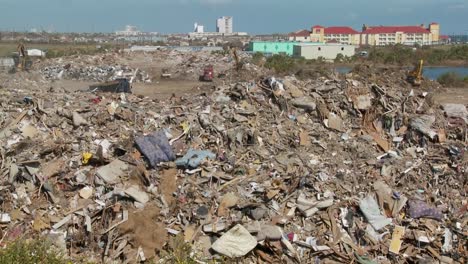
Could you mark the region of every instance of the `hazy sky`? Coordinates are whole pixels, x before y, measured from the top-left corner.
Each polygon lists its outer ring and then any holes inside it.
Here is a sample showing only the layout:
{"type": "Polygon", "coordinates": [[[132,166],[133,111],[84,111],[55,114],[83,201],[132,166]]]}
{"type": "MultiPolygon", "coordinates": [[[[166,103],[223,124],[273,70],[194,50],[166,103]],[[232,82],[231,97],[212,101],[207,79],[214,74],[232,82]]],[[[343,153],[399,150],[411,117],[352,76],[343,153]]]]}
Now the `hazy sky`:
{"type": "Polygon", "coordinates": [[[252,33],[270,33],[289,32],[310,27],[316,24],[327,26],[337,25],[348,25],[360,31],[362,24],[377,25],[413,25],[434,22],[440,23],[442,33],[447,34],[457,33],[468,34],[468,0],[323,0],[317,1],[311,0],[123,0],[0,0],[0,30],[28,30],[33,28],[66,32],[72,31],[85,32],[111,32],[123,28],[126,24],[136,25],[142,30],[166,33],[173,32],[182,33],[192,31],[194,21],[205,25],[205,31],[215,31],[215,19],[220,16],[234,16],[234,30],[252,33]]]}

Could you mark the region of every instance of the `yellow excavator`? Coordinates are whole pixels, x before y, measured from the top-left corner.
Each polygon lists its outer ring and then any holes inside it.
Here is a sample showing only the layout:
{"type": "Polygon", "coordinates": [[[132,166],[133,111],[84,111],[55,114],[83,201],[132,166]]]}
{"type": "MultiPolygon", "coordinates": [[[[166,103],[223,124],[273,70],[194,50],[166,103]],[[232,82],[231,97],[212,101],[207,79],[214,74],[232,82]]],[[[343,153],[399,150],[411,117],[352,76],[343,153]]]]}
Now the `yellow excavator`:
{"type": "Polygon", "coordinates": [[[418,64],[416,64],[413,70],[408,73],[407,77],[407,81],[414,86],[420,86],[422,82],[423,78],[422,73],[423,69],[423,65],[424,61],[422,60],[420,60],[418,64]]]}
{"type": "Polygon", "coordinates": [[[26,70],[27,56],[27,52],[23,43],[19,43],[18,47],[17,45],[17,50],[19,58],[18,66],[17,67],[19,71],[21,71],[26,70]]]}
{"type": "Polygon", "coordinates": [[[235,67],[236,71],[239,71],[242,67],[242,63],[241,65],[240,60],[238,55],[237,48],[233,47],[232,49],[231,47],[231,52],[232,56],[234,59],[235,63],[235,67]]]}

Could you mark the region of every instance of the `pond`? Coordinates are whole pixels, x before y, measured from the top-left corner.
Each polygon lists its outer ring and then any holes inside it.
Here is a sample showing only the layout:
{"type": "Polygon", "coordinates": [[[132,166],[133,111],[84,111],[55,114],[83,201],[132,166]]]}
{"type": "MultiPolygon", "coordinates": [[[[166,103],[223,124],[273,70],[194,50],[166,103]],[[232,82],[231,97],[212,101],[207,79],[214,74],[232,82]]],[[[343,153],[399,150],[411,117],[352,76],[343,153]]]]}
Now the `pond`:
{"type": "MultiPolygon", "coordinates": [[[[448,67],[444,66],[440,67],[432,66],[427,66],[423,68],[423,73],[424,77],[431,80],[435,80],[441,75],[448,72],[455,72],[459,74],[459,75],[463,77],[468,76],[468,67],[461,66],[459,67],[448,67]]],[[[335,70],[340,73],[344,73],[345,74],[350,72],[352,68],[353,67],[345,66],[339,66],[341,67],[336,67],[335,70]]]]}

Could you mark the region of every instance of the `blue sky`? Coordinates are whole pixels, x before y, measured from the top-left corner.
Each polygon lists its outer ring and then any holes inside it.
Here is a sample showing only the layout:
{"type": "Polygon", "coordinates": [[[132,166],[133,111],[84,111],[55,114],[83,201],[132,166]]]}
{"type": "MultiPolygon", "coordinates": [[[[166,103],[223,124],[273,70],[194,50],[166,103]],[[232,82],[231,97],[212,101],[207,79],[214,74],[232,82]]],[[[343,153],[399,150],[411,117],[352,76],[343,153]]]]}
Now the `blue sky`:
{"type": "Polygon", "coordinates": [[[51,29],[62,32],[111,32],[122,28],[128,24],[135,25],[145,31],[153,31],[165,33],[180,33],[192,31],[194,21],[205,25],[205,31],[214,31],[216,18],[223,15],[234,17],[234,30],[257,34],[262,33],[283,33],[311,27],[316,24],[327,26],[337,26],[348,25],[360,31],[362,24],[375,25],[413,25],[434,22],[440,23],[442,33],[447,34],[457,33],[468,34],[468,0],[325,0],[321,1],[309,0],[0,0],[0,30],[8,30],[51,29]]]}

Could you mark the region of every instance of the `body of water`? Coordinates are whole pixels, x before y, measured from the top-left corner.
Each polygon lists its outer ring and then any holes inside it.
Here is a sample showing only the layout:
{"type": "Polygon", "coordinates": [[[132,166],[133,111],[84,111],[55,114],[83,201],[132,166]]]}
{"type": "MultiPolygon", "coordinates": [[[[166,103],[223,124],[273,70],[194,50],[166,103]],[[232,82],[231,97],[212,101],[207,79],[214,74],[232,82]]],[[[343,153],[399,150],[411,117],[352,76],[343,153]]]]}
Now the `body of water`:
{"type": "MultiPolygon", "coordinates": [[[[462,67],[464,66],[456,67],[438,67],[428,66],[423,68],[423,76],[428,79],[433,80],[435,80],[441,75],[448,72],[455,72],[459,74],[459,75],[463,77],[468,76],[468,67],[462,67]]],[[[340,67],[335,68],[337,72],[346,74],[350,72],[352,68],[353,67],[344,66],[340,67]]],[[[412,68],[408,68],[409,71],[412,68]]]]}

